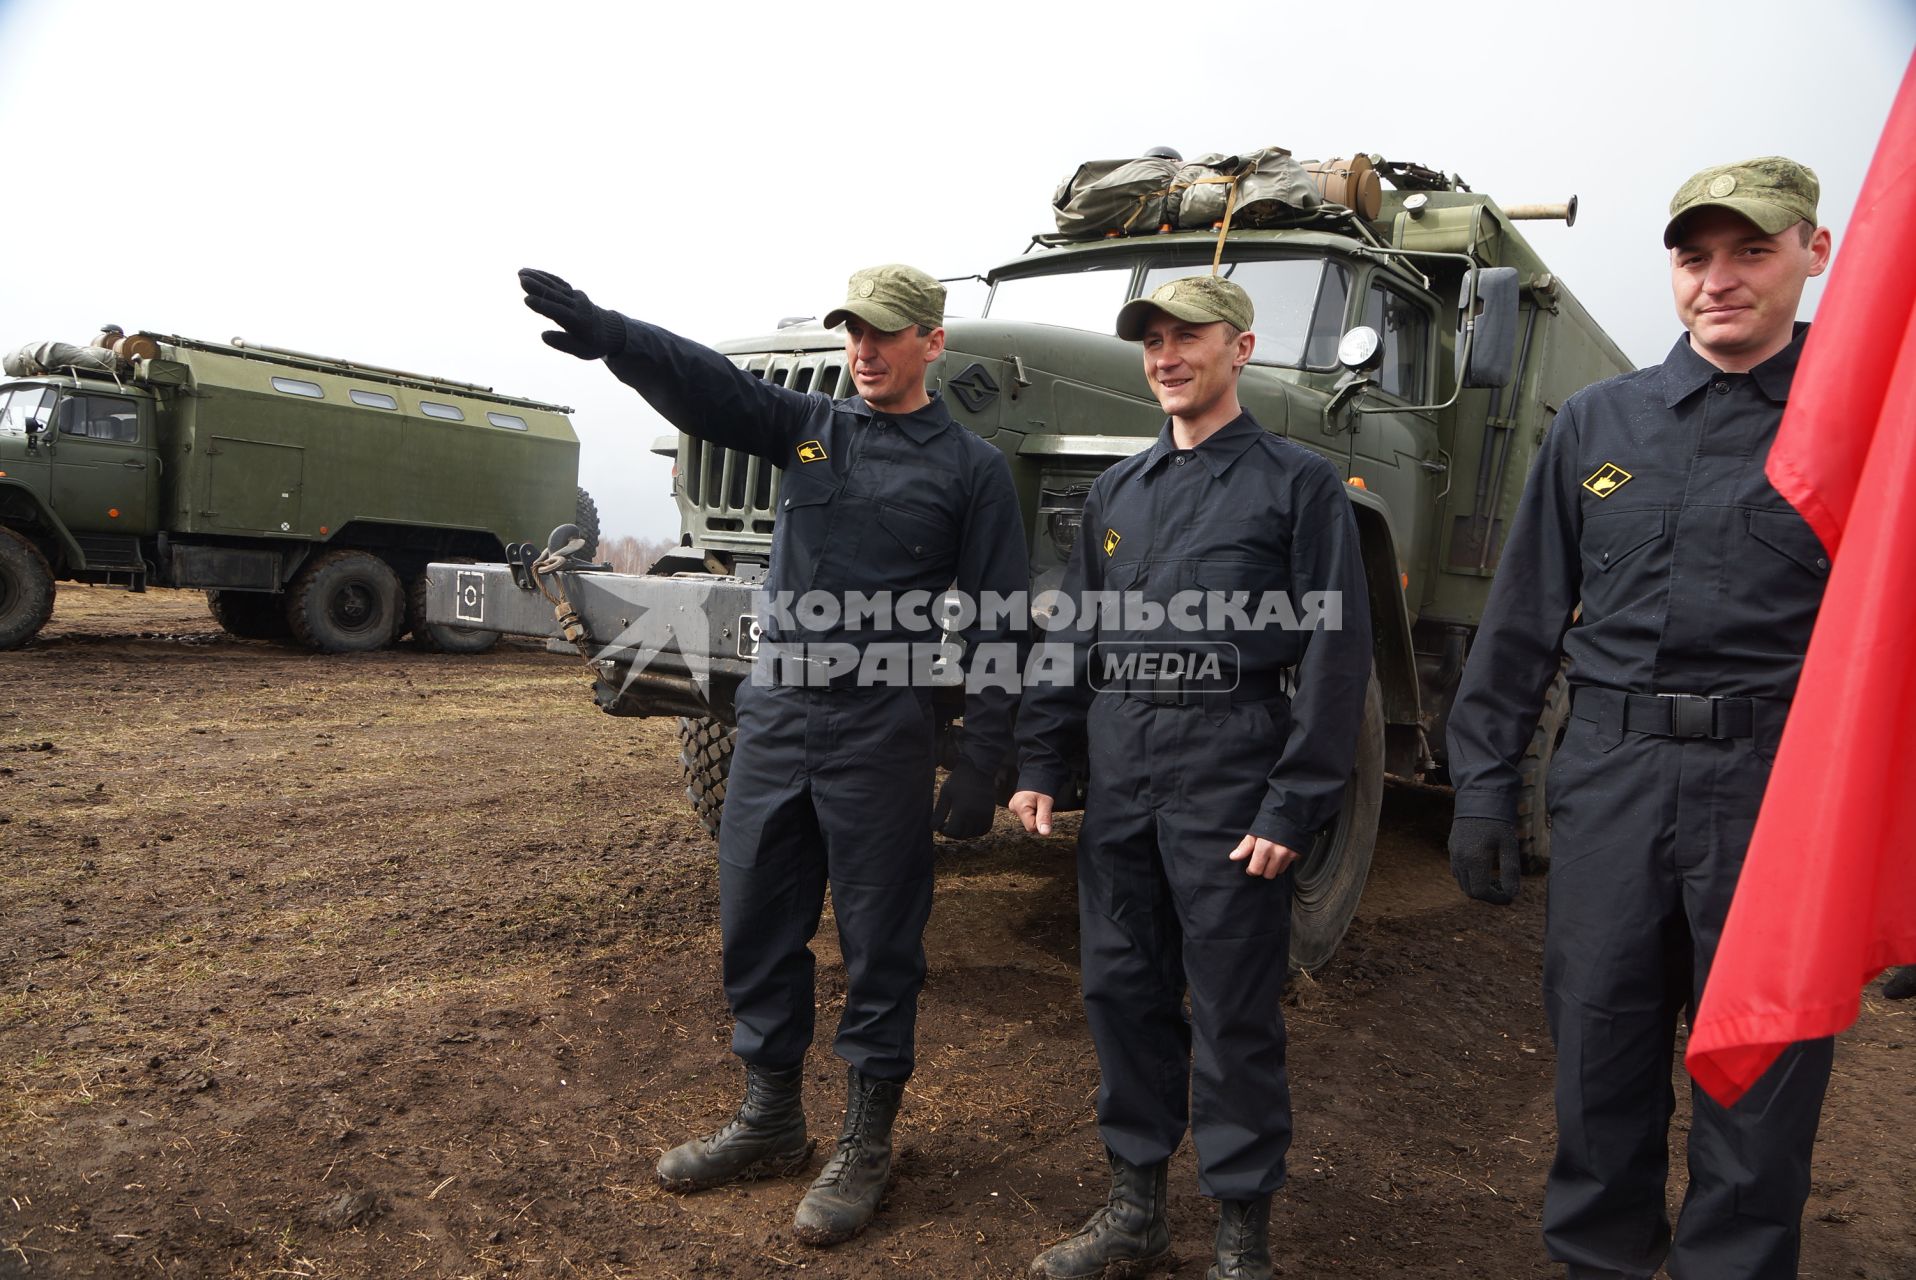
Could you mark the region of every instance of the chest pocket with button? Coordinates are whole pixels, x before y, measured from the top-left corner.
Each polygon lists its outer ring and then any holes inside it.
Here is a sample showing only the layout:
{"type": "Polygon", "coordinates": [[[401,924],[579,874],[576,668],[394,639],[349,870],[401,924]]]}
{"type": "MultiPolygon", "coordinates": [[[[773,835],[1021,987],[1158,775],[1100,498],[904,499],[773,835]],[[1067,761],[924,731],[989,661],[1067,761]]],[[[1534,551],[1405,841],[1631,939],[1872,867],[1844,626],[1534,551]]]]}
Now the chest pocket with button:
{"type": "MultiPolygon", "coordinates": [[[[827,546],[839,487],[831,479],[799,469],[786,469],[781,482],[779,506],[774,544],[774,563],[789,558],[794,569],[807,565],[819,566],[820,552],[827,546]]],[[[830,582],[817,582],[815,567],[813,580],[782,583],[792,589],[833,586],[830,582]]]]}
{"type": "Polygon", "coordinates": [[[1818,537],[1795,512],[1755,510],[1748,513],[1749,549],[1739,560],[1739,599],[1749,602],[1746,631],[1761,631],[1767,643],[1800,654],[1806,647],[1828,579],[1829,558],[1818,537]]]}
{"type": "Polygon", "coordinates": [[[1799,516],[1785,512],[1753,511],[1748,514],[1750,535],[1757,541],[1806,572],[1820,579],[1827,576],[1829,565],[1826,553],[1816,535],[1799,516]]]}
{"type": "Polygon", "coordinates": [[[955,569],[956,557],[956,538],[954,533],[936,513],[919,514],[888,505],[881,505],[876,510],[875,521],[887,536],[872,548],[875,554],[883,547],[883,554],[900,557],[904,580],[900,586],[920,585],[916,580],[927,573],[940,578],[939,587],[946,585],[955,569]]]}
{"type": "Polygon", "coordinates": [[[1669,574],[1669,557],[1666,542],[1666,513],[1658,508],[1596,513],[1587,517],[1581,540],[1582,579],[1581,594],[1585,618],[1599,618],[1628,609],[1658,605],[1669,574]]]}
{"type": "Polygon", "coordinates": [[[891,506],[881,506],[876,519],[904,551],[916,559],[936,555],[947,548],[952,540],[948,531],[936,519],[907,512],[891,506]]]}

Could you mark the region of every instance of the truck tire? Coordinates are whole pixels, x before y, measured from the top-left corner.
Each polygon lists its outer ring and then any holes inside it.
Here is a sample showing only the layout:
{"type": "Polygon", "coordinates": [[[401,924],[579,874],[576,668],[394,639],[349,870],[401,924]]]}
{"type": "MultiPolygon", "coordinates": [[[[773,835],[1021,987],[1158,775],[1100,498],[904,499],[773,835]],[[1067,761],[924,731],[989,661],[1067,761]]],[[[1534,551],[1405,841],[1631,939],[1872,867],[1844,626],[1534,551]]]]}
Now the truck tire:
{"type": "Polygon", "coordinates": [[[488,652],[497,642],[501,633],[485,629],[436,624],[426,621],[427,589],[427,575],[423,572],[413,578],[407,593],[407,626],[417,647],[432,652],[473,655],[488,652]]]}
{"type": "Polygon", "coordinates": [[[14,649],[33,638],[46,624],[52,613],[55,595],[54,579],[48,562],[35,545],[11,529],[0,528],[0,650],[14,649]]]}
{"type": "Polygon", "coordinates": [[[1546,791],[1546,781],[1550,764],[1566,730],[1570,711],[1570,695],[1565,672],[1560,671],[1548,690],[1540,719],[1520,764],[1521,787],[1518,800],[1518,837],[1523,873],[1540,874],[1547,872],[1550,860],[1551,837],[1546,791]]]}
{"type": "Polygon", "coordinates": [[[686,784],[686,795],[697,815],[701,825],[715,841],[719,836],[726,786],[736,733],[735,728],[710,717],[682,718],[677,722],[681,746],[680,761],[686,784]]]}
{"type": "Polygon", "coordinates": [[[1354,915],[1366,881],[1379,825],[1384,781],[1384,722],[1380,687],[1373,673],[1366,691],[1352,776],[1345,789],[1339,814],[1330,827],[1321,833],[1295,866],[1289,965],[1294,970],[1314,971],[1330,959],[1354,915]]]}
{"type": "Polygon", "coordinates": [[[581,485],[577,490],[576,514],[574,522],[585,538],[586,544],[579,554],[588,560],[597,557],[600,537],[600,520],[595,501],[581,485]]]}
{"type": "Polygon", "coordinates": [[[285,598],[279,595],[255,591],[209,589],[205,593],[209,611],[222,630],[236,638],[253,640],[282,641],[291,639],[292,633],[285,614],[285,598]]]}
{"type": "Polygon", "coordinates": [[[398,577],[388,565],[368,552],[336,549],[316,557],[296,577],[288,593],[287,618],[295,638],[306,647],[321,652],[365,652],[384,648],[394,640],[404,616],[403,594],[398,577]]]}

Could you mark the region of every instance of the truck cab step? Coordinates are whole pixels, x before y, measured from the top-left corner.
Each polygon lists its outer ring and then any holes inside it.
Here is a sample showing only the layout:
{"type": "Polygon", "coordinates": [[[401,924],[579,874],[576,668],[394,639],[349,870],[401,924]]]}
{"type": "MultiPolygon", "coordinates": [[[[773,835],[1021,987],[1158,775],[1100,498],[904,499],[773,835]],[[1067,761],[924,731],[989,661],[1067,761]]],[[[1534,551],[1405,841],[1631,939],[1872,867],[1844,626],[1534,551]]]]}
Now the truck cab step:
{"type": "Polygon", "coordinates": [[[85,557],[87,571],[144,572],[146,567],[137,537],[125,535],[103,534],[76,534],[75,539],[85,557]]]}

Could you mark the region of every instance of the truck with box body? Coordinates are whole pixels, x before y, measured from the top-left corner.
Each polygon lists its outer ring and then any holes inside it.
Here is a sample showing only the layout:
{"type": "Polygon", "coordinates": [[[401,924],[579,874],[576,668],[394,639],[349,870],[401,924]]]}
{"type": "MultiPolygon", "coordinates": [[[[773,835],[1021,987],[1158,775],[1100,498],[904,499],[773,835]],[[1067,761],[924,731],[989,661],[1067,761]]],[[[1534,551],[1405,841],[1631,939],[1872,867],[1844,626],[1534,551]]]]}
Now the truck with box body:
{"type": "Polygon", "coordinates": [[[51,613],[56,581],[204,589],[215,618],[233,635],[291,639],[320,651],[377,650],[409,631],[426,647],[469,652],[489,648],[497,633],[431,625],[423,617],[423,569],[431,560],[498,560],[508,544],[574,520],[596,530],[596,514],[577,480],[578,441],[563,407],[496,394],[488,388],[254,344],[110,331],[100,337],[116,349],[47,344],[9,356],[9,378],[0,384],[0,650],[26,643],[51,613]]]}

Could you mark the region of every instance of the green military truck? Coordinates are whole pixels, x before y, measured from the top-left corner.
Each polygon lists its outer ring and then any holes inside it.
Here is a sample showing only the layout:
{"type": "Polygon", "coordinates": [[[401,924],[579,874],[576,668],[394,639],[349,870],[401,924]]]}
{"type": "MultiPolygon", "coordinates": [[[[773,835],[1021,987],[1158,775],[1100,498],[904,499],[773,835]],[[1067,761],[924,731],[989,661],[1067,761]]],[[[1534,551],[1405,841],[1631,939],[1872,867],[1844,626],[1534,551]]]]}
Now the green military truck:
{"type": "Polygon", "coordinates": [[[498,633],[432,625],[423,618],[423,569],[431,560],[498,560],[512,540],[541,536],[557,522],[576,521],[596,534],[596,513],[577,481],[578,442],[564,407],[498,395],[483,387],[244,342],[220,343],[110,329],[88,348],[48,342],[13,354],[0,387],[0,650],[30,641],[51,616],[56,581],[203,589],[219,625],[240,638],[288,639],[325,652],[378,650],[410,631],[423,647],[466,653],[489,648],[498,633]]]}
{"type": "MultiPolygon", "coordinates": [[[[1575,204],[1504,207],[1449,174],[1365,156],[1313,167],[1325,198],[1306,207],[1267,209],[1254,227],[1178,229],[1152,211],[1143,233],[1037,236],[1024,254],[989,271],[983,317],[948,321],[946,355],[933,374],[956,419],[1007,454],[1026,515],[1034,596],[1060,581],[1092,482],[1110,463],[1149,447],[1164,420],[1143,376],[1138,348],[1111,335],[1119,307],[1173,277],[1216,268],[1247,289],[1256,303],[1258,344],[1239,397],[1266,428],[1324,454],[1345,474],[1369,575],[1375,666],[1356,768],[1339,817],[1297,868],[1292,962],[1307,969],[1328,960],[1354,912],[1368,869],[1385,778],[1443,781],[1446,717],[1533,454],[1567,395],[1632,366],[1517,230],[1523,218],[1575,219],[1575,204]]],[[[646,577],[563,570],[535,580],[526,568],[434,566],[428,617],[524,634],[558,634],[542,584],[563,603],[598,674],[599,703],[614,714],[679,715],[688,795],[709,830],[718,830],[731,745],[731,692],[749,673],[755,637],[751,585],[764,577],[781,476],[772,464],[683,435],[659,442],[672,457],[684,542],[646,577]]],[[[852,394],[841,335],[799,322],[768,336],[720,344],[739,366],[782,385],[837,397],[852,394]]],[[[1526,852],[1547,858],[1542,779],[1567,711],[1560,684],[1543,709],[1527,769],[1526,852]]],[[[953,719],[963,706],[953,690],[942,704],[953,719]]]]}

